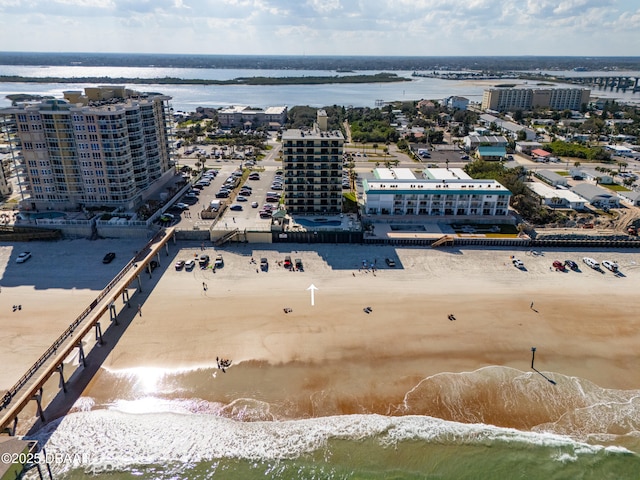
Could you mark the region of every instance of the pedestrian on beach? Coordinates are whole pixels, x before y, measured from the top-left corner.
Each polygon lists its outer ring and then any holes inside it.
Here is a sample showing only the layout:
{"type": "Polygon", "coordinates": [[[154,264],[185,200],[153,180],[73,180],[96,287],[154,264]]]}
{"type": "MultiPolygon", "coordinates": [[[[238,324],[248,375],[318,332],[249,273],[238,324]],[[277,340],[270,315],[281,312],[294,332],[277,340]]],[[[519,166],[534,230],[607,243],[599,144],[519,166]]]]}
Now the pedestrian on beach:
{"type": "Polygon", "coordinates": [[[531,310],[532,308],[533,310],[534,302],[531,302],[530,306],[531,310]]]}
{"type": "Polygon", "coordinates": [[[138,304],[138,311],[140,318],[142,315],[141,308],[141,304],[138,304]]]}

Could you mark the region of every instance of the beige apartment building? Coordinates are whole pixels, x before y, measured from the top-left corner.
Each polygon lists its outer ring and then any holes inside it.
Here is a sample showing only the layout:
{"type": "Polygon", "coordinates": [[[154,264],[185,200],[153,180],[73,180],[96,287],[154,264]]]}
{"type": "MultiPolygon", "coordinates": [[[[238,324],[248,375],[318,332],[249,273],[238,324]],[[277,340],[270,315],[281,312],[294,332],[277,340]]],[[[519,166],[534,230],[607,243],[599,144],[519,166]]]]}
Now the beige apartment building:
{"type": "Polygon", "coordinates": [[[318,110],[317,124],[311,129],[289,129],[284,131],[282,135],[285,182],[285,205],[289,214],[339,214],[342,210],[342,158],[344,143],[344,137],[341,131],[327,131],[327,118],[325,110],[318,110]]]}
{"type": "Polygon", "coordinates": [[[590,95],[590,90],[583,88],[549,88],[545,89],[539,88],[526,88],[519,87],[515,88],[492,88],[484,90],[481,108],[485,110],[502,111],[529,110],[536,107],[550,108],[556,110],[580,110],[583,105],[589,103],[590,95]]]}
{"type": "Polygon", "coordinates": [[[251,130],[265,126],[271,130],[277,130],[283,127],[287,120],[287,114],[288,110],[287,106],[279,106],[269,107],[263,110],[252,109],[246,106],[236,106],[238,105],[220,109],[217,114],[219,124],[221,128],[229,128],[238,127],[247,130],[251,130]]]}
{"type": "Polygon", "coordinates": [[[157,94],[145,95],[119,86],[86,88],[84,93],[77,91],[64,92],[64,100],[55,99],[21,105],[0,110],[0,115],[11,118],[15,126],[18,174],[26,198],[21,207],[28,209],[67,209],[95,206],[109,206],[133,209],[143,201],[144,194],[156,181],[174,174],[170,151],[171,132],[170,97],[157,94]]]}

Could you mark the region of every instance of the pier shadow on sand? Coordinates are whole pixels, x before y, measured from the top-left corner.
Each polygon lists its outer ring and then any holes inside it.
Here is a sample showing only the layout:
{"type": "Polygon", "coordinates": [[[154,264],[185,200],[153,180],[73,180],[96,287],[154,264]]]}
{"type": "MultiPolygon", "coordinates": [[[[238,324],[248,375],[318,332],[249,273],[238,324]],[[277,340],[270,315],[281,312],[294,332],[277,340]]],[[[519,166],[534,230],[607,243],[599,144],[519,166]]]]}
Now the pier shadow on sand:
{"type": "MultiPolygon", "coordinates": [[[[103,325],[108,323],[109,327],[103,330],[102,335],[103,343],[99,344],[97,340],[85,357],[86,366],[78,365],[72,374],[66,380],[66,392],[60,389],[55,396],[43,410],[45,423],[38,418],[25,435],[26,439],[38,434],[38,440],[44,445],[57,428],[56,420],[70,413],[75,404],[112,351],[132,323],[140,317],[137,305],[142,305],[142,315],[144,315],[144,304],[168,267],[164,266],[155,271],[152,277],[142,276],[146,281],[142,284],[142,292],[137,292],[130,298],[129,306],[124,305],[117,315],[118,325],[112,324],[109,320],[108,316],[101,321],[103,325]],[[40,430],[44,427],[48,427],[44,438],[40,430]]],[[[57,373],[53,373],[52,378],[56,377],[57,373]]]]}

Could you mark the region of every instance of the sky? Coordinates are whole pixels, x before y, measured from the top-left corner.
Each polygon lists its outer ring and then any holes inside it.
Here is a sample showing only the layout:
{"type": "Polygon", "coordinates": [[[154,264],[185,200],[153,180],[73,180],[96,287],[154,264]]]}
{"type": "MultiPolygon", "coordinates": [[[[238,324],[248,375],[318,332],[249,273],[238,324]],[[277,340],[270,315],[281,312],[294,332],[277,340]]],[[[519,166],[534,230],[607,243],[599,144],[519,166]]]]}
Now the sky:
{"type": "Polygon", "coordinates": [[[27,52],[100,52],[205,54],[304,55],[490,56],[497,55],[621,56],[638,56],[640,52],[640,0],[0,0],[0,50],[27,52]]]}

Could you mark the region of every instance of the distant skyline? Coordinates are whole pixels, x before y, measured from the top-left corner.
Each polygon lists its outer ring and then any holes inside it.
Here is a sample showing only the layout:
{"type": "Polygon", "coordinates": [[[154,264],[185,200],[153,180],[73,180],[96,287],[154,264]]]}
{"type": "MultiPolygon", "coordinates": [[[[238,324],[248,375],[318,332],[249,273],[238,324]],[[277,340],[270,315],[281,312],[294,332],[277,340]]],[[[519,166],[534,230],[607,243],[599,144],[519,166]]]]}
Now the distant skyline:
{"type": "Polygon", "coordinates": [[[42,52],[81,52],[288,55],[365,55],[436,56],[552,55],[565,56],[637,56],[640,27],[640,0],[278,0],[0,0],[0,44],[3,51],[42,52]]]}

